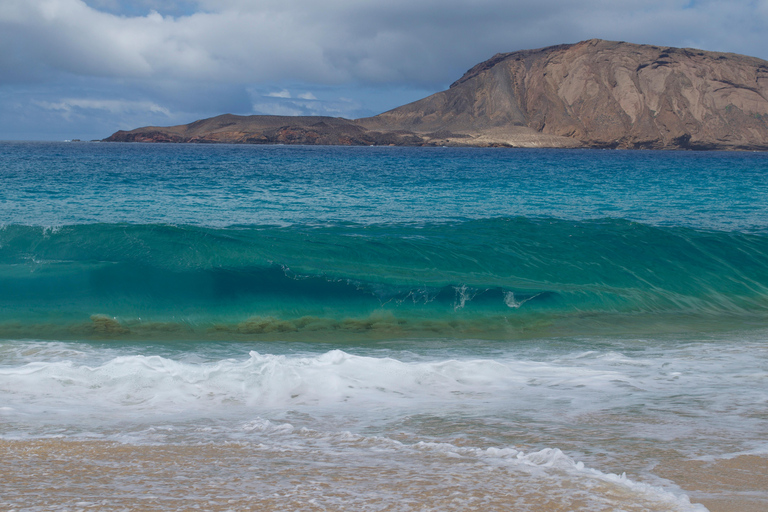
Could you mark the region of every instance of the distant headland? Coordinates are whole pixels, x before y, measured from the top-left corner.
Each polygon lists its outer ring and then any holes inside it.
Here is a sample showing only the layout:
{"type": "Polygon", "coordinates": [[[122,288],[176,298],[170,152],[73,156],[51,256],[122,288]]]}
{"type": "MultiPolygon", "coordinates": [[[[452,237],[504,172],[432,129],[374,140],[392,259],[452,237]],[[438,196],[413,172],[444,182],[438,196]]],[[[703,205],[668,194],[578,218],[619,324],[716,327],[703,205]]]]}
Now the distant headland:
{"type": "Polygon", "coordinates": [[[499,54],[473,67],[447,90],[372,117],[353,120],[333,117],[239,116],[228,114],[171,127],[147,127],[114,133],[104,141],[141,142],[431,146],[446,146],[661,149],[768,150],[768,61],[742,55],[592,39],[573,44],[499,54]]]}

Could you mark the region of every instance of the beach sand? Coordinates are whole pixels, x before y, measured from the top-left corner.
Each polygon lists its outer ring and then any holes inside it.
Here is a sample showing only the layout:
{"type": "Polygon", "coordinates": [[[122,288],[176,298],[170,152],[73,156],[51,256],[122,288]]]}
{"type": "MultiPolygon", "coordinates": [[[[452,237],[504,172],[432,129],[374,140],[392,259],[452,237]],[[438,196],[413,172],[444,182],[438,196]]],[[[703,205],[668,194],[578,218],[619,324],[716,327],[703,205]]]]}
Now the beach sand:
{"type": "Polygon", "coordinates": [[[732,458],[712,461],[684,460],[659,465],[655,471],[658,475],[673,481],[686,491],[693,501],[703,504],[712,512],[765,512],[768,508],[768,498],[765,493],[768,488],[768,456],[742,455],[732,458]]]}
{"type": "MultiPolygon", "coordinates": [[[[60,439],[0,441],[0,508],[7,510],[37,509],[44,510],[181,510],[200,509],[216,511],[235,510],[354,510],[363,504],[381,510],[531,510],[550,512],[592,510],[590,499],[577,492],[566,499],[553,495],[554,486],[526,485],[526,480],[509,475],[487,472],[489,480],[478,485],[473,474],[447,482],[430,481],[429,468],[378,467],[375,458],[348,466],[308,454],[305,462],[288,453],[262,452],[258,446],[235,443],[195,445],[136,445],[99,441],[76,441],[60,439]],[[354,493],[366,488],[373,491],[363,496],[354,493]],[[493,478],[498,478],[500,487],[494,485],[493,478]],[[444,492],[447,485],[453,492],[444,492]]],[[[709,462],[695,461],[674,461],[660,465],[656,473],[675,482],[691,496],[692,502],[703,504],[713,512],[748,512],[768,510],[764,491],[768,486],[768,458],[760,456],[740,456],[732,459],[709,462]]],[[[609,495],[618,500],[626,499],[622,510],[654,510],[631,502],[632,496],[598,485],[588,491],[609,495]]]]}

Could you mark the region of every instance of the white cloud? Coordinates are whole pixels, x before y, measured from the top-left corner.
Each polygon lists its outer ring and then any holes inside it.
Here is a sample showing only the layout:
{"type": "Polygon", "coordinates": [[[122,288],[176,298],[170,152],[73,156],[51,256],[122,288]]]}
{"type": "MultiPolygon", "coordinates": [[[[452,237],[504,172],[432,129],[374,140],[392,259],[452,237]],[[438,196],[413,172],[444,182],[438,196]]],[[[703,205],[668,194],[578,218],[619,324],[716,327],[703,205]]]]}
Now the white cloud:
{"type": "Polygon", "coordinates": [[[253,109],[254,113],[266,115],[295,116],[303,115],[304,112],[299,108],[290,104],[261,102],[253,105],[253,109]]]}
{"type": "Polygon", "coordinates": [[[290,92],[284,89],[278,92],[273,92],[266,94],[267,97],[284,98],[291,98],[291,96],[290,92]]]}
{"type": "Polygon", "coordinates": [[[171,117],[170,111],[166,108],[149,101],[102,100],[94,99],[66,99],[57,102],[39,101],[33,101],[33,104],[45,109],[50,110],[66,112],[70,112],[76,109],[83,109],[102,110],[114,113],[143,112],[159,113],[171,117]]]}
{"type": "Polygon", "coordinates": [[[150,101],[103,100],[79,98],[71,98],[58,101],[43,101],[33,100],[31,104],[46,110],[61,112],[65,119],[71,119],[71,114],[76,113],[80,113],[84,110],[99,110],[107,112],[111,114],[134,114],[138,113],[153,114],[161,114],[169,118],[172,117],[171,113],[168,109],[150,101]]]}
{"type": "Polygon", "coordinates": [[[361,112],[363,105],[358,101],[346,98],[318,100],[314,94],[308,92],[296,95],[296,97],[277,97],[273,95],[258,94],[257,90],[253,92],[252,114],[283,115],[322,116],[343,117],[352,119],[366,115],[371,115],[381,112],[365,113],[361,112]]]}

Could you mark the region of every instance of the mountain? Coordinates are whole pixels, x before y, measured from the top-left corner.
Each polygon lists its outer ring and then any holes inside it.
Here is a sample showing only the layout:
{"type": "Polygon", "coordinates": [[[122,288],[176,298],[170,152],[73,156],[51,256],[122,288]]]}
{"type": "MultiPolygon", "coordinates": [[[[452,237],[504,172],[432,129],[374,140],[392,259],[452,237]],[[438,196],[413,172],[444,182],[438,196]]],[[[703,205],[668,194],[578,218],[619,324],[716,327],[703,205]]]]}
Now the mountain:
{"type": "Polygon", "coordinates": [[[106,141],[207,142],[385,145],[447,145],[536,147],[579,147],[653,149],[743,149],[768,150],[768,61],[741,55],[592,39],[575,44],[498,54],[472,68],[446,90],[370,118],[352,120],[324,117],[236,116],[229,114],[174,127],[149,127],[117,132],[106,141]]]}

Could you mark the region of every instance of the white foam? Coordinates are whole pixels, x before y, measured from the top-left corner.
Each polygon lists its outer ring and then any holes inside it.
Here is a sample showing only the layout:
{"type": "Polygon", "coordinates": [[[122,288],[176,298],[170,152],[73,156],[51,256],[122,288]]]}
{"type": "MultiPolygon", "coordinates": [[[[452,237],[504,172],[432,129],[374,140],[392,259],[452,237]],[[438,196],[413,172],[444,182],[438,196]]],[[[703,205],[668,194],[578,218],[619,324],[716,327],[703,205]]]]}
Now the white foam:
{"type": "Polygon", "coordinates": [[[768,373],[755,367],[759,362],[747,363],[748,351],[706,357],[692,349],[682,354],[631,354],[608,351],[580,351],[543,361],[517,357],[400,360],[390,357],[359,356],[335,349],[318,355],[295,356],[252,353],[245,359],[229,358],[211,362],[185,362],[160,356],[122,355],[94,364],[93,357],[74,348],[52,347],[44,354],[29,350],[24,356],[2,348],[4,363],[0,368],[0,390],[6,398],[6,405],[22,409],[29,404],[70,404],[83,411],[90,407],[127,408],[202,408],[215,415],[210,406],[287,407],[349,404],[352,408],[367,404],[423,407],[454,405],[465,407],[494,403],[522,410],[547,410],[553,402],[567,403],[573,412],[580,414],[634,404],[641,395],[644,402],[665,398],[669,394],[687,394],[729,409],[739,405],[754,408],[768,373]]]}
{"type": "Polygon", "coordinates": [[[505,306],[506,304],[509,308],[516,309],[520,308],[525,301],[517,301],[512,291],[506,291],[504,298],[505,306]]]}
{"type": "MultiPolygon", "coordinates": [[[[480,359],[406,362],[387,357],[370,357],[353,355],[340,350],[333,350],[319,355],[302,357],[251,353],[246,360],[226,359],[214,362],[186,363],[158,356],[119,356],[94,367],[71,360],[27,363],[14,367],[0,367],[0,390],[14,407],[23,408],[27,405],[69,404],[81,412],[89,408],[174,410],[205,409],[208,414],[216,414],[212,406],[225,408],[233,406],[283,408],[288,407],[351,404],[352,408],[364,404],[395,405],[400,407],[456,404],[461,407],[472,406],[472,402],[511,401],[518,390],[525,389],[537,398],[546,398],[537,388],[580,389],[579,394],[608,389],[613,381],[631,379],[614,371],[597,371],[587,368],[559,366],[540,362],[480,359]]],[[[527,407],[523,399],[519,404],[527,407]]]]}
{"type": "Polygon", "coordinates": [[[540,293],[529,297],[522,300],[517,299],[512,291],[506,291],[504,295],[504,302],[506,306],[512,309],[518,309],[524,305],[527,302],[541,295],[540,293]]]}
{"type": "Polygon", "coordinates": [[[477,291],[470,289],[466,285],[462,284],[461,286],[454,286],[456,296],[454,304],[454,310],[457,311],[464,308],[467,302],[472,300],[476,295],[477,291]]]}
{"type": "MultiPolygon", "coordinates": [[[[50,424],[47,434],[60,427],[100,432],[108,425],[128,425],[139,431],[147,426],[188,420],[198,426],[201,420],[224,423],[255,416],[278,418],[300,413],[317,420],[384,429],[388,422],[404,417],[421,415],[439,418],[485,418],[514,429],[547,427],[548,435],[571,436],[573,427],[591,429],[604,423],[615,424],[617,439],[643,439],[645,443],[672,446],[693,458],[744,452],[762,447],[768,432],[762,418],[766,390],[768,354],[763,339],[720,343],[658,344],[624,342],[584,349],[589,343],[581,340],[574,351],[532,348],[495,351],[492,358],[469,357],[455,351],[450,359],[400,352],[370,350],[363,356],[335,349],[321,354],[279,355],[256,352],[213,360],[184,352],[173,358],[154,355],[114,355],[129,351],[80,344],[12,342],[0,345],[0,415],[7,426],[0,433],[36,432],[37,425],[50,424]]],[[[611,441],[613,452],[624,441],[611,441]]],[[[580,449],[572,440],[571,449],[580,449]]],[[[452,352],[440,349],[443,356],[452,352]]]]}
{"type": "MultiPolygon", "coordinates": [[[[132,443],[199,443],[238,442],[300,458],[312,453],[343,465],[381,459],[392,468],[428,466],[434,474],[449,477],[471,466],[544,482],[540,485],[585,490],[604,496],[604,486],[638,497],[639,502],[653,502],[656,510],[704,510],[677,493],[622,475],[598,471],[595,458],[576,461],[572,453],[616,452],[612,467],[624,467],[621,456],[635,457],[634,439],[641,439],[641,449],[665,444],[680,452],[702,454],[728,440],[730,454],[759,448],[757,441],[765,438],[757,413],[764,402],[766,353],[761,340],[754,343],[713,344],[695,343],[673,347],[621,344],[604,347],[581,342],[574,351],[533,349],[496,351],[493,358],[472,356],[430,357],[413,353],[369,350],[364,356],[336,349],[317,354],[282,355],[257,352],[214,360],[183,352],[173,357],[128,354],[126,350],[74,344],[8,343],[0,346],[0,436],[5,439],[55,436],[119,440],[132,443]],[[621,427],[595,441],[578,437],[612,428],[621,427]],[[493,445],[512,436],[521,446],[493,445]]],[[[503,475],[497,475],[494,485],[504,485],[503,475]]]]}
{"type": "Polygon", "coordinates": [[[681,493],[675,493],[657,486],[631,480],[624,472],[620,475],[604,472],[588,467],[583,463],[575,460],[556,448],[546,448],[528,453],[512,447],[494,447],[482,448],[445,443],[420,441],[412,444],[404,443],[384,437],[358,435],[348,432],[327,433],[305,428],[296,428],[288,423],[275,423],[262,419],[258,419],[244,425],[242,430],[266,435],[273,445],[259,444],[263,448],[280,451],[288,449],[312,450],[316,453],[320,442],[326,449],[341,455],[340,449],[349,450],[373,451],[379,455],[381,465],[386,466],[390,457],[398,457],[402,466],[402,456],[412,459],[414,465],[424,465],[423,456],[436,455],[466,462],[486,464],[490,468],[507,469],[518,475],[523,475],[528,478],[556,482],[554,486],[578,489],[590,489],[601,483],[624,489],[625,493],[635,494],[640,502],[652,503],[657,507],[664,506],[664,510],[695,511],[706,511],[704,506],[691,503],[689,497],[681,493]]]}

